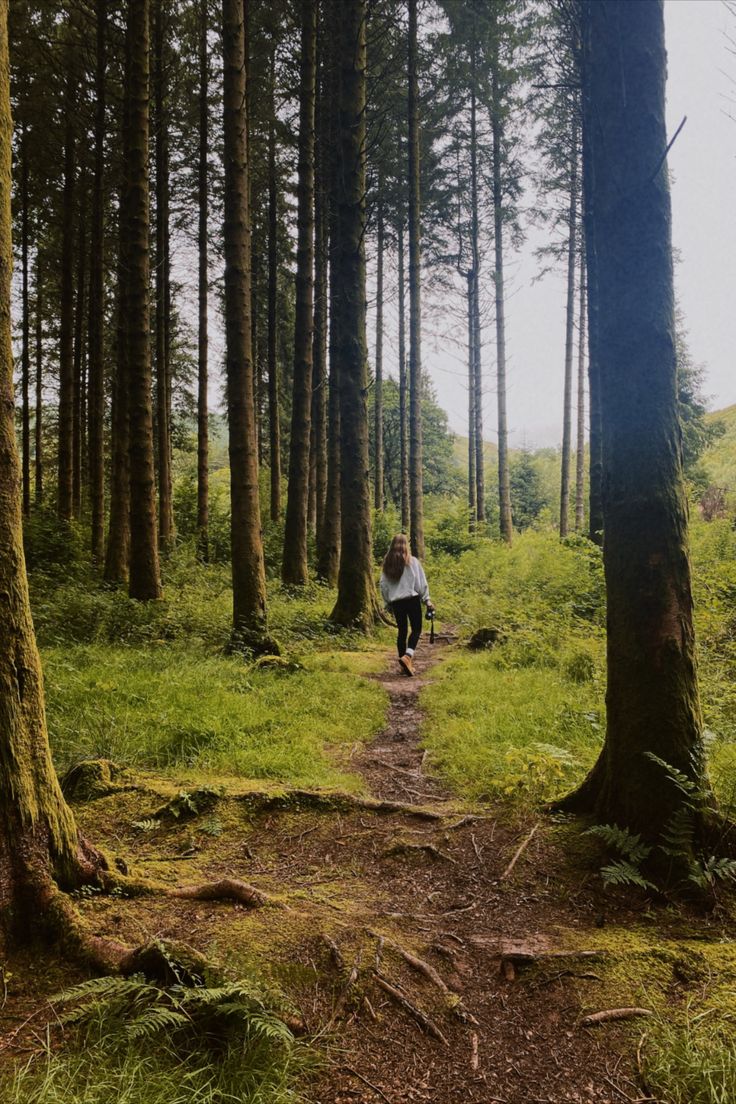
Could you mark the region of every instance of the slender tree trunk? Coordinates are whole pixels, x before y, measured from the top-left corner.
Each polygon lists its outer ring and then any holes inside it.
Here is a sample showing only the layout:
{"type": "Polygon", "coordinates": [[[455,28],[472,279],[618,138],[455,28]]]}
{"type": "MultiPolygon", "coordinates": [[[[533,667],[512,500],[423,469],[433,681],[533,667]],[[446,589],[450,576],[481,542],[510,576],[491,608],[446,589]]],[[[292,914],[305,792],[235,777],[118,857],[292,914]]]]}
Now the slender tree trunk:
{"type": "Polygon", "coordinates": [[[276,165],[275,98],[275,47],[272,47],[270,67],[271,109],[268,130],[268,343],[269,452],[270,464],[270,514],[272,522],[278,522],[281,511],[281,473],[279,409],[279,378],[277,352],[278,331],[277,308],[278,280],[278,215],[276,165]]]}
{"type": "Polygon", "coordinates": [[[250,314],[250,226],[246,100],[245,24],[247,16],[247,0],[223,0],[224,140],[225,181],[224,241],[225,247],[225,305],[226,357],[231,485],[231,534],[234,632],[248,646],[261,647],[266,629],[266,592],[260,516],[257,449],[255,429],[250,314]]]}
{"type": "Polygon", "coordinates": [[[584,525],[584,470],[585,428],[585,370],[586,364],[585,351],[587,335],[586,320],[586,292],[584,251],[581,247],[579,258],[580,263],[579,312],[578,368],[577,379],[577,424],[576,469],[575,520],[575,532],[582,532],[584,525]]]}
{"type": "Polygon", "coordinates": [[[327,117],[324,25],[318,23],[318,95],[315,124],[315,259],[313,354],[313,372],[311,454],[310,480],[313,486],[314,514],[314,526],[319,550],[324,522],[327,480],[327,394],[328,272],[328,247],[329,239],[328,222],[326,125],[327,117]]]}
{"type": "Polygon", "coordinates": [[[480,310],[480,264],[478,196],[477,139],[476,71],[476,52],[474,43],[472,52],[471,67],[472,72],[471,95],[471,219],[473,275],[471,296],[473,339],[472,343],[474,400],[473,405],[474,426],[473,439],[475,450],[474,472],[476,484],[475,491],[475,514],[479,524],[485,521],[484,443],[483,438],[483,399],[481,353],[480,310]]]}
{"type": "Polygon", "coordinates": [[[588,333],[589,426],[589,538],[600,546],[603,542],[603,474],[601,390],[598,332],[598,289],[596,247],[594,241],[595,230],[591,213],[593,183],[590,144],[595,121],[590,115],[590,102],[585,96],[582,101],[583,203],[583,218],[587,295],[588,333]]]}
{"type": "Polygon", "coordinates": [[[21,356],[22,372],[22,509],[25,516],[30,514],[31,495],[30,482],[30,404],[29,399],[30,377],[30,311],[29,288],[29,204],[28,183],[29,173],[28,164],[27,133],[24,125],[21,140],[21,218],[22,280],[22,352],[21,356]]]}
{"type": "Polygon", "coordinates": [[[374,506],[377,511],[384,510],[385,500],[384,490],[383,425],[383,327],[384,269],[384,223],[382,190],[383,182],[379,172],[378,187],[379,191],[377,223],[377,266],[376,285],[375,374],[374,397],[374,506]]]}
{"type": "Polygon", "coordinates": [[[198,326],[197,485],[197,544],[199,558],[206,563],[209,558],[209,470],[208,381],[208,301],[209,279],[208,234],[208,209],[209,197],[208,174],[209,120],[208,104],[209,86],[209,68],[207,42],[208,20],[208,0],[200,0],[199,55],[199,136],[198,167],[198,326]]]}
{"type": "Polygon", "coordinates": [[[37,250],[35,280],[36,287],[35,306],[35,357],[36,367],[35,390],[35,417],[34,496],[36,505],[40,506],[43,501],[43,397],[43,287],[41,271],[41,259],[37,250]]]}
{"type": "Polygon", "coordinates": [[[59,422],[58,445],[58,493],[57,506],[59,517],[64,520],[71,520],[73,513],[73,431],[74,409],[74,230],[76,159],[75,138],[76,95],[75,90],[76,74],[72,64],[73,45],[68,46],[66,88],[64,99],[65,130],[64,149],[64,177],[62,203],[61,283],[59,353],[59,422]]]}
{"type": "Polygon", "coordinates": [[[341,7],[340,61],[341,67],[338,126],[339,150],[337,236],[332,276],[335,283],[333,324],[340,371],[340,405],[342,440],[341,553],[337,601],[330,618],[338,624],[369,630],[378,614],[372,563],[367,394],[369,386],[366,333],[365,202],[366,176],[366,0],[343,0],[341,7]]]}
{"type": "Polygon", "coordinates": [[[302,0],[300,118],[298,185],[298,233],[295,311],[294,368],[288,492],[286,515],[282,575],[283,583],[304,586],[309,580],[307,555],[310,440],[312,389],[314,222],[314,175],[316,76],[316,0],[302,0]]]}
{"type": "Polygon", "coordinates": [[[475,423],[475,404],[476,400],[475,371],[476,365],[474,347],[475,338],[474,301],[474,275],[472,269],[466,273],[467,286],[468,348],[468,495],[469,529],[472,533],[476,529],[477,515],[476,495],[477,491],[476,472],[475,423]]]}
{"type": "Polygon", "coordinates": [[[84,355],[85,327],[87,243],[86,222],[87,198],[85,183],[86,171],[83,171],[80,186],[80,196],[78,220],[76,297],[74,327],[73,366],[74,378],[72,432],[73,446],[72,458],[73,494],[73,514],[76,520],[81,520],[84,452],[83,434],[85,402],[85,359],[84,355]]]}
{"type": "Polygon", "coordinates": [[[494,278],[495,290],[497,369],[498,445],[499,514],[501,538],[508,543],[512,542],[513,528],[510,489],[510,477],[508,457],[508,441],[506,375],[505,299],[504,290],[502,158],[502,117],[498,83],[498,58],[496,54],[492,72],[492,121],[493,176],[494,242],[495,266],[494,278]]]}
{"type": "Polygon", "coordinates": [[[403,219],[399,221],[398,232],[398,348],[399,372],[400,460],[401,514],[401,531],[408,534],[410,527],[409,447],[408,418],[408,387],[406,350],[405,267],[404,228],[403,219]]]}
{"type": "Polygon", "coordinates": [[[166,552],[172,544],[174,530],[172,501],[170,425],[170,273],[169,238],[169,156],[168,83],[166,60],[165,0],[154,0],[154,74],[156,223],[155,227],[156,249],[155,286],[156,300],[155,321],[156,379],[156,445],[158,480],[158,532],[161,549],[166,552]]]}
{"type": "Polygon", "coordinates": [[[96,9],[95,129],[94,134],[94,168],[91,221],[90,279],[88,335],[88,385],[89,389],[88,416],[89,477],[91,514],[91,550],[93,559],[97,564],[102,562],[104,548],[104,330],[103,325],[105,296],[104,281],[105,270],[104,251],[104,202],[107,42],[107,0],[97,0],[96,9]]]}
{"type": "Polygon", "coordinates": [[[661,0],[630,5],[619,0],[598,0],[583,7],[585,116],[596,121],[586,144],[590,190],[585,193],[596,255],[603,450],[605,463],[604,504],[605,527],[604,558],[607,598],[607,731],[599,762],[568,804],[592,810],[600,822],[613,822],[657,841],[674,816],[689,818],[696,835],[708,796],[695,661],[687,523],[678,414],[670,203],[666,165],[664,20],[661,0]],[[691,794],[673,783],[659,759],[692,781],[695,788],[691,794]]]}
{"type": "Polygon", "coordinates": [[[571,137],[570,180],[570,195],[568,221],[568,252],[565,351],[563,397],[563,429],[561,463],[561,483],[559,532],[561,538],[567,537],[569,526],[571,447],[572,429],[572,390],[575,300],[575,279],[577,252],[578,159],[578,144],[577,123],[573,120],[571,137]]]}
{"type": "Polygon", "coordinates": [[[409,456],[410,492],[410,531],[412,553],[420,559],[424,556],[422,426],[421,333],[421,215],[417,56],[417,0],[408,0],[408,184],[409,192],[408,215],[409,249],[410,322],[409,361],[410,403],[409,419],[410,425],[409,456]]]}
{"type": "Polygon", "coordinates": [[[126,181],[129,242],[129,272],[127,294],[128,321],[127,332],[129,385],[130,463],[130,558],[129,597],[144,600],[157,599],[161,596],[157,536],[152,411],[152,380],[150,350],[149,255],[149,168],[148,164],[150,41],[149,32],[150,0],[129,0],[130,79],[129,154],[126,181]]]}

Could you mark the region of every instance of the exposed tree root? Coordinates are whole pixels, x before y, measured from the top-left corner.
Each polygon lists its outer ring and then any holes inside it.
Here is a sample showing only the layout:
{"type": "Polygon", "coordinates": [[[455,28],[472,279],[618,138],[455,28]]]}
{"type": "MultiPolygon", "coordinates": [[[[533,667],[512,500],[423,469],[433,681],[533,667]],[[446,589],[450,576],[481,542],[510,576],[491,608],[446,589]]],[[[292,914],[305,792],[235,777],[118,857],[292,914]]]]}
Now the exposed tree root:
{"type": "Polygon", "coordinates": [[[395,814],[433,821],[440,821],[444,819],[445,814],[431,809],[390,801],[356,795],[341,791],[312,791],[300,789],[292,789],[279,794],[257,793],[238,794],[237,800],[251,807],[254,812],[261,812],[284,809],[292,810],[302,808],[328,812],[360,810],[380,814],[395,814]]]}
{"type": "Polygon", "coordinates": [[[380,973],[374,972],[373,976],[376,984],[413,1018],[425,1032],[442,1043],[443,1045],[448,1046],[448,1040],[436,1024],[420,1009],[410,1001],[380,973]]]}
{"type": "Polygon", "coordinates": [[[512,872],[517,862],[528,846],[536,833],[540,825],[536,823],[531,830],[519,846],[505,869],[499,878],[502,881],[508,878],[512,872]]]}
{"type": "Polygon", "coordinates": [[[205,883],[199,886],[188,886],[165,890],[167,895],[174,898],[211,901],[218,900],[231,900],[251,908],[255,908],[269,905],[281,908],[288,908],[284,904],[253,886],[240,880],[229,878],[224,878],[214,882],[205,883]]]}
{"type": "Polygon", "coordinates": [[[636,1007],[629,1007],[605,1010],[585,1016],[580,1022],[580,1026],[594,1026],[602,1023],[625,1020],[641,1017],[650,1017],[654,1015],[652,1010],[636,1007]]]}

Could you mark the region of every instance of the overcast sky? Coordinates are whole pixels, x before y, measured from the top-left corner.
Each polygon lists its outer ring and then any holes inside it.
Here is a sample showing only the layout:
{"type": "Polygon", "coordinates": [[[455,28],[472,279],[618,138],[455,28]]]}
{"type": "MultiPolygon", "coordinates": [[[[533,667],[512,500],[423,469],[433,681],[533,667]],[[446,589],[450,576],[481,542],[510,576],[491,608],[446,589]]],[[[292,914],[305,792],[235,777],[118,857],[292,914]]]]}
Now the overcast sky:
{"type": "MultiPolygon", "coordinates": [[[[678,297],[684,314],[692,357],[706,367],[705,390],[713,409],[736,402],[736,123],[727,116],[729,111],[736,117],[736,106],[729,105],[729,97],[736,99],[736,56],[729,53],[728,32],[736,39],[736,21],[719,0],[666,0],[665,10],[668,57],[668,131],[671,136],[685,115],[688,119],[669,156],[673,187],[673,239],[681,258],[676,277],[678,297]]],[[[532,447],[560,443],[561,425],[565,287],[562,273],[532,284],[537,268],[532,249],[540,240],[532,236],[520,254],[509,257],[510,294],[507,309],[509,364],[509,426],[513,444],[532,447]]],[[[430,304],[422,360],[437,388],[439,401],[448,413],[453,431],[465,435],[467,423],[467,392],[464,388],[463,348],[430,337],[439,304],[430,304]]],[[[484,367],[487,382],[484,406],[486,437],[494,439],[495,406],[493,333],[485,334],[484,367]]]]}

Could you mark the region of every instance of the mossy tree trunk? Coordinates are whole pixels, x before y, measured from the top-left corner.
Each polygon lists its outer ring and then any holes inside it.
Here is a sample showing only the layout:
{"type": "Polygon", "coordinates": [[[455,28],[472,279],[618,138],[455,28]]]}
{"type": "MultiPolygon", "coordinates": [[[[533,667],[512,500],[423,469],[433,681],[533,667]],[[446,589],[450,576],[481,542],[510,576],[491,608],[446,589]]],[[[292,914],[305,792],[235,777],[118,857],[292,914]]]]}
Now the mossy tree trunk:
{"type": "Polygon", "coordinates": [[[650,755],[655,755],[695,782],[703,808],[708,800],[695,660],[687,525],[677,395],[670,201],[666,167],[664,14],[662,0],[649,0],[633,5],[617,0],[598,0],[583,7],[584,92],[587,102],[586,118],[595,120],[586,144],[591,185],[585,197],[593,233],[598,305],[598,356],[600,371],[604,468],[604,562],[607,597],[607,732],[600,758],[581,788],[566,801],[567,808],[591,810],[598,820],[611,821],[656,840],[687,799],[650,755]]]}
{"type": "Polygon", "coordinates": [[[401,217],[397,228],[398,248],[398,338],[399,384],[400,452],[401,518],[401,528],[405,535],[409,533],[410,521],[409,452],[408,437],[408,381],[406,349],[406,290],[404,221],[401,217]]]}
{"type": "Polygon", "coordinates": [[[41,505],[44,496],[43,475],[43,288],[41,253],[37,250],[35,266],[35,413],[34,436],[34,498],[36,505],[41,505]]]}
{"type": "Polygon", "coordinates": [[[424,557],[422,428],[421,411],[422,388],[421,375],[421,214],[419,116],[417,21],[417,0],[408,0],[408,219],[409,253],[409,467],[410,493],[410,540],[412,553],[420,559],[424,557]]]}
{"type": "Polygon", "coordinates": [[[200,0],[198,53],[199,57],[199,138],[197,187],[198,215],[198,390],[197,413],[197,546],[199,558],[206,563],[209,557],[209,470],[208,381],[208,362],[209,350],[208,327],[209,258],[208,247],[208,208],[209,196],[208,173],[209,123],[208,97],[209,93],[209,67],[207,41],[209,0],[200,0]]]}
{"type": "Polygon", "coordinates": [[[104,315],[105,290],[104,239],[106,99],[107,39],[107,0],[97,0],[96,7],[95,113],[94,134],[94,169],[92,195],[88,338],[88,411],[89,489],[91,509],[91,549],[93,560],[98,564],[102,562],[104,547],[104,315]]]}
{"type": "Polygon", "coordinates": [[[128,235],[127,328],[127,363],[129,380],[130,534],[129,595],[141,600],[158,599],[161,594],[157,537],[152,405],[152,380],[150,346],[149,170],[150,0],[129,0],[127,32],[130,57],[130,108],[127,122],[129,132],[127,169],[125,179],[128,235]]]}
{"type": "Polygon", "coordinates": [[[577,253],[578,189],[578,145],[577,122],[572,122],[570,140],[570,191],[568,217],[568,240],[565,349],[563,395],[563,428],[561,458],[560,518],[559,533],[561,538],[567,537],[569,527],[572,424],[572,393],[575,299],[575,282],[577,253]]]}
{"type": "Polygon", "coordinates": [[[30,481],[30,401],[29,397],[30,379],[30,306],[29,283],[29,177],[27,131],[23,126],[20,148],[21,172],[21,247],[22,269],[22,328],[21,373],[22,413],[21,424],[22,446],[22,495],[23,513],[26,517],[30,512],[31,494],[30,481]]]}
{"type": "Polygon", "coordinates": [[[282,569],[282,579],[285,584],[305,586],[309,579],[307,553],[313,350],[314,180],[316,75],[316,0],[301,0],[300,103],[300,122],[297,193],[297,254],[292,415],[289,458],[289,475],[282,569]]]}
{"type": "Polygon", "coordinates": [[[334,308],[332,323],[335,333],[335,351],[340,367],[340,420],[342,439],[341,474],[341,550],[337,601],[330,618],[336,623],[368,630],[377,618],[378,606],[373,579],[367,396],[369,383],[366,334],[366,276],[365,253],[366,210],[366,0],[344,0],[340,7],[340,57],[341,71],[338,123],[337,239],[333,258],[334,308]]]}
{"type": "Polygon", "coordinates": [[[53,879],[64,885],[78,885],[80,871],[85,862],[74,819],[61,794],[51,759],[46,728],[41,668],[32,624],[22,542],[21,483],[14,424],[13,363],[11,344],[11,152],[12,130],[9,96],[9,65],[7,27],[8,1],[0,0],[0,595],[0,826],[0,949],[5,950],[11,942],[28,937],[42,918],[44,906],[53,895],[53,879]]]}
{"type": "Polygon", "coordinates": [[[223,0],[224,144],[225,178],[224,213],[226,365],[231,493],[231,541],[234,632],[247,644],[257,646],[264,640],[266,627],[266,585],[261,531],[251,342],[250,243],[251,233],[249,204],[247,135],[245,25],[248,5],[241,0],[223,0]]]}

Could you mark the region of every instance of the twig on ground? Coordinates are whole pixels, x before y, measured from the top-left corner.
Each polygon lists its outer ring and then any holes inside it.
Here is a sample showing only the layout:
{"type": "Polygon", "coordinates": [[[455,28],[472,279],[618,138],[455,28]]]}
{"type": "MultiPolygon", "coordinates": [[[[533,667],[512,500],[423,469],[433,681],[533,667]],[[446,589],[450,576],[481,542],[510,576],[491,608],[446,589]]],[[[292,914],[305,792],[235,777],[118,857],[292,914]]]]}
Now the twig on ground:
{"type": "MultiPolygon", "coordinates": [[[[435,968],[424,960],[416,956],[394,941],[388,939],[369,929],[368,933],[372,936],[378,938],[380,943],[384,943],[398,953],[407,963],[424,976],[445,994],[449,993],[448,987],[435,968]]],[[[377,969],[380,968],[377,960],[377,969]]]]}
{"type": "Polygon", "coordinates": [[[592,1026],[608,1022],[624,1020],[640,1017],[650,1017],[654,1015],[652,1010],[636,1007],[629,1007],[625,1008],[617,1008],[604,1010],[585,1016],[580,1022],[580,1026],[592,1026]]]}
{"type": "Polygon", "coordinates": [[[353,1068],[347,1065],[342,1065],[339,1068],[347,1072],[362,1082],[389,1104],[392,1104],[391,1100],[382,1090],[353,1068]]]}
{"type": "Polygon", "coordinates": [[[448,1040],[436,1024],[421,1010],[410,1001],[380,973],[374,971],[374,979],[381,989],[385,992],[411,1016],[425,1032],[439,1041],[444,1045],[448,1046],[448,1040]]]}
{"type": "Polygon", "coordinates": [[[479,1064],[478,1037],[477,1033],[473,1032],[471,1036],[471,1056],[470,1063],[472,1071],[477,1071],[479,1064]]]}
{"type": "Polygon", "coordinates": [[[508,878],[512,872],[517,862],[528,846],[540,826],[539,821],[531,830],[517,849],[506,868],[500,876],[500,880],[502,881],[508,878]]]}

